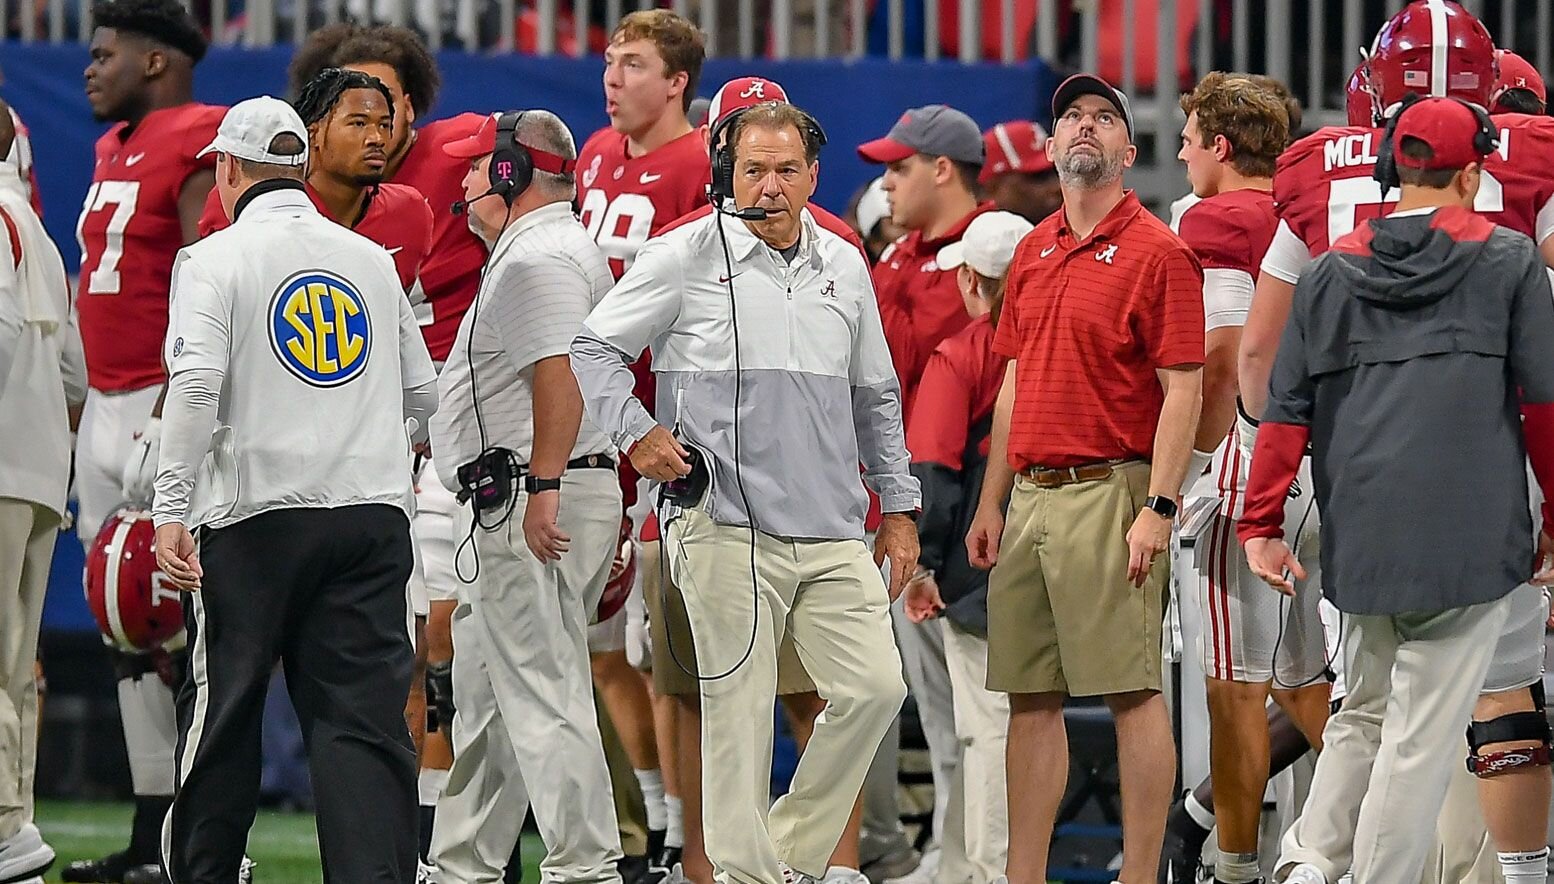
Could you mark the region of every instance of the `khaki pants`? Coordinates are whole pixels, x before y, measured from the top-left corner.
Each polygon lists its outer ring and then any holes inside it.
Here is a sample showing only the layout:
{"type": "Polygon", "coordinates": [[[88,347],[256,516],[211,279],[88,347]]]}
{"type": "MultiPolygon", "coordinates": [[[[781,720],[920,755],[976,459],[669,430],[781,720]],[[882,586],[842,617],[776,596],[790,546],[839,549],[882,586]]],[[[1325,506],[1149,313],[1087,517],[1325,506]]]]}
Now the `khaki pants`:
{"type": "Polygon", "coordinates": [[[682,590],[694,637],[701,682],[703,769],[713,773],[703,783],[703,824],[706,852],[724,884],[783,884],[779,860],[805,874],[821,877],[851,813],[873,754],[906,696],[901,664],[891,633],[886,589],[867,547],[860,541],[790,541],[746,529],[715,524],[703,512],[688,510],[668,527],[669,575],[682,590]],[[768,810],[778,647],[790,628],[799,657],[827,702],[794,774],[791,791],[768,810]]]}
{"type": "Polygon", "coordinates": [[[58,514],[31,502],[0,497],[0,842],[13,836],[32,819],[37,737],[37,695],[34,669],[41,618],[54,545],[60,522],[58,514]]]}
{"type": "Polygon", "coordinates": [[[1005,873],[1009,839],[1005,753],[1010,712],[1008,695],[987,690],[987,640],[945,621],[944,628],[946,660],[953,689],[955,729],[961,748],[959,775],[963,784],[963,824],[965,855],[972,868],[971,884],[988,884],[1005,873]]]}
{"type": "Polygon", "coordinates": [[[607,764],[597,723],[586,632],[607,579],[619,532],[620,490],[613,471],[570,470],[563,479],[558,527],[571,537],[571,547],[557,563],[540,563],[528,549],[521,526],[527,495],[519,492],[513,516],[497,531],[475,530],[481,574],[454,615],[455,671],[454,761],[442,800],[464,808],[459,817],[497,827],[495,833],[444,831],[440,817],[433,839],[433,861],[440,866],[444,883],[484,880],[494,863],[488,840],[510,844],[530,803],[548,853],[540,866],[545,881],[618,883],[619,838],[607,764]],[[491,808],[492,773],[503,778],[501,799],[491,808]],[[466,657],[466,645],[478,650],[466,657]]]}
{"type": "Polygon", "coordinates": [[[1352,865],[1356,882],[1367,884],[1418,884],[1432,853],[1432,838],[1454,767],[1463,765],[1462,738],[1509,607],[1507,597],[1493,602],[1431,615],[1344,616],[1343,646],[1348,692],[1339,711],[1328,719],[1311,790],[1301,816],[1285,835],[1279,864],[1312,863],[1331,881],[1337,881],[1352,865]]]}

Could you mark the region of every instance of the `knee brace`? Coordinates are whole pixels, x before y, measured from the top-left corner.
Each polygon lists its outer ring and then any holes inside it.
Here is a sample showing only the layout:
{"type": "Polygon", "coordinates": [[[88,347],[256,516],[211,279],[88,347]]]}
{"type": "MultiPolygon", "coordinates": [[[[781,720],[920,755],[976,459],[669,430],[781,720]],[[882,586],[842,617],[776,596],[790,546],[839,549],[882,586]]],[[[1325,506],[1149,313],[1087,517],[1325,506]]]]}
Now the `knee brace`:
{"type": "Polygon", "coordinates": [[[1480,778],[1489,778],[1526,766],[1546,766],[1551,764],[1551,728],[1545,713],[1546,703],[1545,692],[1541,680],[1529,687],[1535,710],[1507,714],[1485,722],[1473,721],[1468,731],[1469,755],[1467,759],[1467,769],[1480,778]],[[1480,754],[1479,750],[1485,746],[1499,743],[1535,741],[1538,746],[1480,754]]]}
{"type": "Polygon", "coordinates": [[[452,685],[452,661],[429,662],[426,671],[426,690],[428,711],[426,731],[450,732],[455,710],[452,685]]]}

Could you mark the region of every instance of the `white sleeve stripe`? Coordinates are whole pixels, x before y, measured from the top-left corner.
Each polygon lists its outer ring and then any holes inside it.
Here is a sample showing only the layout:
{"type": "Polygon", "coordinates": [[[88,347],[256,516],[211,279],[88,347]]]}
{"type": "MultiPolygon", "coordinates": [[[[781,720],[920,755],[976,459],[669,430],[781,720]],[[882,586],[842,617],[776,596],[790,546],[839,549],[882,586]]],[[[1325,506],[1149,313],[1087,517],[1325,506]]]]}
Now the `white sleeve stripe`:
{"type": "Polygon", "coordinates": [[[1536,217],[1534,228],[1535,230],[1534,239],[1540,245],[1551,236],[1554,236],[1554,196],[1551,196],[1538,213],[1536,217]]]}
{"type": "Polygon", "coordinates": [[[1260,267],[1260,272],[1269,274],[1291,285],[1298,283],[1300,276],[1313,259],[1304,242],[1295,234],[1286,221],[1281,220],[1260,267]]]}
{"type": "Polygon", "coordinates": [[[1204,272],[1203,297],[1207,330],[1233,325],[1243,325],[1252,299],[1254,284],[1251,274],[1241,270],[1218,268],[1206,268],[1204,272]]]}

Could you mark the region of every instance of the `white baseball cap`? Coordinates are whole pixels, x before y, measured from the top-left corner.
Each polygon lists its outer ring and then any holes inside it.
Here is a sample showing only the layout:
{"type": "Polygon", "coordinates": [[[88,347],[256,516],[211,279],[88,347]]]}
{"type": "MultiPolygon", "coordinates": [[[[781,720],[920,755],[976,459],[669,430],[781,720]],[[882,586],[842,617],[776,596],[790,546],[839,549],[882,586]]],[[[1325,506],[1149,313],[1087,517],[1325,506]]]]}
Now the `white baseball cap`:
{"type": "Polygon", "coordinates": [[[936,262],[941,270],[953,269],[965,264],[981,275],[994,279],[1003,278],[1012,259],[1016,246],[1035,227],[1021,215],[1003,211],[992,211],[978,216],[967,227],[961,239],[942,248],[937,254],[936,262]]]}
{"type": "Polygon", "coordinates": [[[301,166],[308,158],[308,140],[306,128],[296,111],[289,103],[270,96],[261,96],[245,100],[231,107],[224,116],[214,140],[196,156],[202,157],[215,151],[237,158],[258,163],[286,166],[301,166]],[[285,133],[296,135],[302,141],[303,150],[295,155],[274,154],[269,149],[275,137],[285,133]]]}
{"type": "Polygon", "coordinates": [[[872,234],[876,226],[884,219],[890,216],[890,209],[888,197],[883,188],[883,177],[881,176],[871,182],[859,200],[855,213],[858,224],[865,236],[872,234]]]}

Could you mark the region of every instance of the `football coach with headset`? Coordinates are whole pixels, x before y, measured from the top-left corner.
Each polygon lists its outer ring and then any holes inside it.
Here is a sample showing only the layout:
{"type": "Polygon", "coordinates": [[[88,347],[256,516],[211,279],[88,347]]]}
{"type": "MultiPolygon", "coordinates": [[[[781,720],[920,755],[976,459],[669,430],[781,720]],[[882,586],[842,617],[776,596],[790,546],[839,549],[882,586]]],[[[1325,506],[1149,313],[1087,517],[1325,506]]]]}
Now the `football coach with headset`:
{"type": "MultiPolygon", "coordinates": [[[[919,546],[914,521],[921,497],[904,442],[900,397],[866,264],[855,246],[818,226],[806,206],[815,188],[823,133],[811,117],[790,104],[761,104],[724,118],[714,133],[713,175],[714,212],[647,242],[632,267],[589,316],[571,354],[589,413],[644,476],[667,484],[664,547],[672,580],[681,588],[693,634],[703,713],[702,750],[705,770],[703,825],[707,855],[717,870],[740,884],[781,884],[793,874],[821,878],[850,814],[874,752],[906,695],[888,609],[915,569],[919,546]],[[766,813],[773,719],[768,710],[776,689],[777,650],[787,630],[827,706],[794,775],[792,790],[766,813]],[[658,413],[675,431],[658,424],[633,396],[629,365],[649,346],[658,380],[658,413]],[[885,515],[872,557],[864,543],[865,483],[879,495],[885,515]],[[892,561],[888,591],[877,565],[886,556],[892,561]]],[[[690,667],[690,654],[671,647],[678,665],[690,667]]]]}
{"type": "Polygon", "coordinates": [[[451,157],[470,161],[462,204],[472,230],[488,244],[491,254],[474,303],[464,317],[438,382],[443,408],[432,423],[439,479],[475,507],[474,562],[462,546],[456,561],[461,579],[474,580],[454,614],[454,762],[440,807],[461,801],[465,811],[437,815],[430,856],[444,884],[499,880],[519,836],[526,804],[531,804],[548,852],[540,866],[546,881],[619,883],[620,844],[607,764],[597,724],[586,635],[608,579],[620,532],[622,501],[608,437],[584,418],[582,398],[567,355],[571,342],[613,281],[605,257],[572,211],[576,146],[564,122],[546,110],[492,114],[475,134],[442,148],[451,157]],[[464,653],[473,641],[480,654],[464,653]]]}
{"type": "Polygon", "coordinates": [[[413,566],[409,519],[411,450],[437,406],[433,366],[389,254],[381,247],[320,215],[304,190],[307,131],[290,104],[264,96],[231,107],[206,152],[217,153],[216,188],[233,225],[179,251],[173,270],[164,357],[170,376],[153,510],[158,565],[185,596],[190,669],[179,699],[178,790],[163,830],[164,862],[171,880],[183,884],[236,881],[256,807],[260,770],[260,720],[272,668],[279,659],[308,744],[326,879],[405,883],[415,878],[416,761],[403,710],[414,661],[406,617],[406,586],[413,566]]]}

